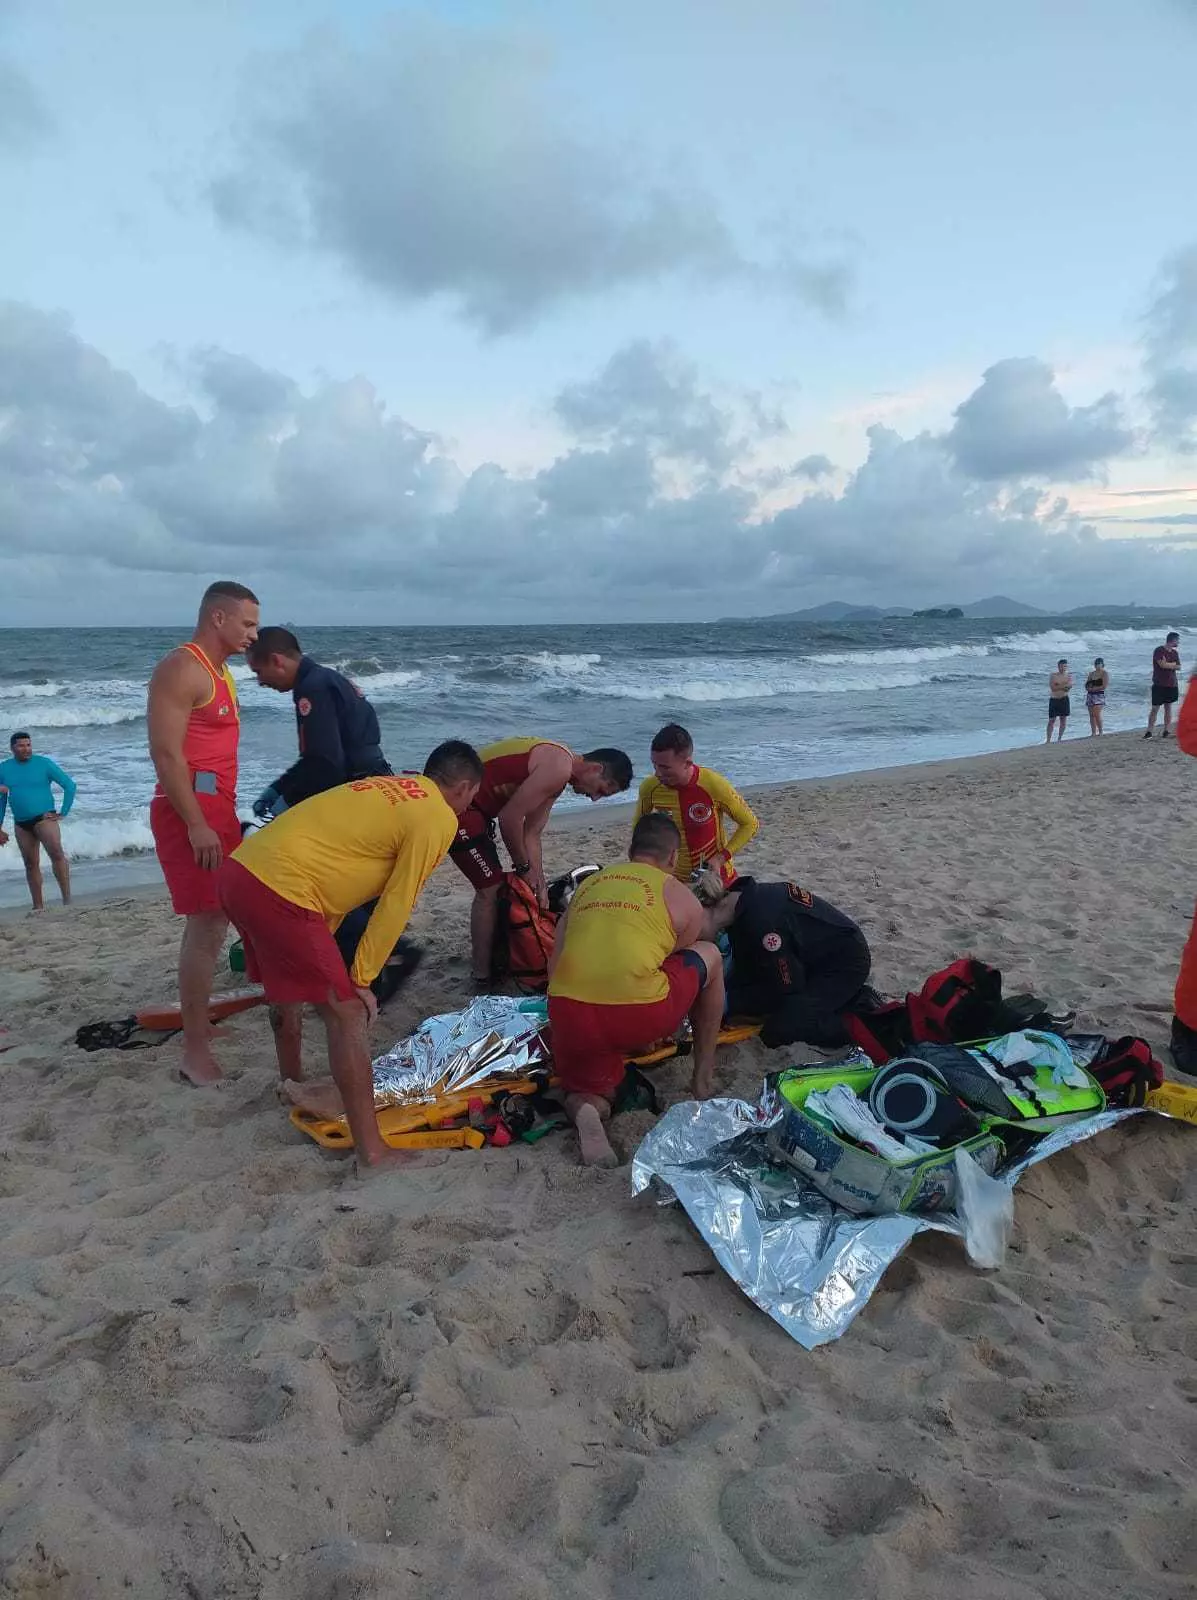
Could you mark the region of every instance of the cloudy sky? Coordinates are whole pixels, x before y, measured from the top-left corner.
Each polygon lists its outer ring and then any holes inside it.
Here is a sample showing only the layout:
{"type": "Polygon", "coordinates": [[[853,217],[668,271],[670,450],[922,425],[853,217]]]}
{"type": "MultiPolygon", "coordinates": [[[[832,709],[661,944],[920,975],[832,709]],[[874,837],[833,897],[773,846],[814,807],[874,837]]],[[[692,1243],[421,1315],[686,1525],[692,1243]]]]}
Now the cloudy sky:
{"type": "Polygon", "coordinates": [[[235,575],[259,588],[269,612],[300,621],[609,620],[750,614],[837,599],[933,604],[1002,591],[1039,604],[1197,599],[1197,211],[1192,207],[1197,3],[1180,0],[1009,0],[1000,7],[894,0],[442,0],[434,12],[376,0],[0,0],[0,624],[182,621],[210,577],[235,575]]]}

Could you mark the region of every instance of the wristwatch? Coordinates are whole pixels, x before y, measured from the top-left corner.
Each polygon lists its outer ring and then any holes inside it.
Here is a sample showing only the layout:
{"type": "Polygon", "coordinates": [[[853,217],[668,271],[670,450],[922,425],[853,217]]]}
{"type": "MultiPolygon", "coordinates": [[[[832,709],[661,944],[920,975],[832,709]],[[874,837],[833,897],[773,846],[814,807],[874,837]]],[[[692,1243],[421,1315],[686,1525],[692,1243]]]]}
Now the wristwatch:
{"type": "Polygon", "coordinates": [[[517,875],[522,876],[526,876],[531,868],[531,864],[529,860],[522,863],[513,863],[513,872],[517,875]]]}

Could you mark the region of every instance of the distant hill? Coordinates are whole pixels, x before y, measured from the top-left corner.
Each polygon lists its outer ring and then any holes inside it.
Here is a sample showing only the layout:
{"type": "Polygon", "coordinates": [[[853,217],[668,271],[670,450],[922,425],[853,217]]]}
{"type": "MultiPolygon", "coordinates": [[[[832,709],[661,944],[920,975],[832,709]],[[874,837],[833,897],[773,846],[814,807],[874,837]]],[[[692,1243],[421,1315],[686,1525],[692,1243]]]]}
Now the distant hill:
{"type": "Polygon", "coordinates": [[[747,621],[821,623],[882,621],[923,616],[939,617],[958,611],[967,619],[1000,619],[1068,617],[1081,619],[1094,617],[1165,622],[1197,613],[1197,604],[1191,603],[1164,607],[1137,605],[1084,605],[1060,612],[1047,611],[1004,595],[988,597],[959,607],[942,606],[916,611],[910,607],[855,605],[839,600],[796,611],[769,614],[755,618],[720,618],[727,623],[747,621]]]}
{"type": "Polygon", "coordinates": [[[964,615],[970,618],[992,618],[1043,617],[1051,614],[1036,607],[1005,596],[999,595],[980,600],[961,607],[964,615]]]}
{"type": "MultiPolygon", "coordinates": [[[[908,617],[912,614],[910,608],[883,609],[875,606],[855,606],[844,602],[832,601],[821,605],[792,612],[771,614],[754,620],[777,622],[828,622],[881,620],[888,617],[908,617]]],[[[721,619],[726,620],[745,620],[741,619],[721,619]]]]}
{"type": "MultiPolygon", "coordinates": [[[[917,614],[913,608],[902,606],[882,607],[852,604],[840,601],[830,601],[817,606],[790,612],[769,614],[754,620],[774,622],[854,622],[909,618],[917,614]]],[[[948,607],[931,608],[932,615],[958,609],[966,617],[973,618],[1046,616],[1045,612],[1005,596],[994,596],[958,608],[948,607]]]]}

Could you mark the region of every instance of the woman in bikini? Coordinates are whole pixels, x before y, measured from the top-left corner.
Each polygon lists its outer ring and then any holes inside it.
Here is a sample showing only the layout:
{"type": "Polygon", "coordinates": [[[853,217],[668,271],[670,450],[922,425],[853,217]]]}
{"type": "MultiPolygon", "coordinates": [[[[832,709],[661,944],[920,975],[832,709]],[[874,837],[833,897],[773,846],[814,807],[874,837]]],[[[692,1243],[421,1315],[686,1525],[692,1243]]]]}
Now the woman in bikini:
{"type": "Polygon", "coordinates": [[[1095,658],[1093,667],[1088,674],[1085,681],[1086,701],[1090,724],[1091,736],[1099,736],[1103,734],[1103,720],[1106,697],[1110,679],[1103,658],[1095,658]]]}

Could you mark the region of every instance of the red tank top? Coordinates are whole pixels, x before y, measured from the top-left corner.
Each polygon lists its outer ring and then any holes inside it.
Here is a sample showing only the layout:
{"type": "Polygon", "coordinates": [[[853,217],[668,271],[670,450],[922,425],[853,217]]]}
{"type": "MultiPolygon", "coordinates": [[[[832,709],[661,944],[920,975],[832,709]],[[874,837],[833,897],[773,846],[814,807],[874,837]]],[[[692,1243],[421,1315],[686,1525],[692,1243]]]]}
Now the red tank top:
{"type": "MultiPolygon", "coordinates": [[[[211,679],[211,691],[208,699],[191,710],[183,745],[184,757],[191,773],[208,772],[215,774],[218,794],[235,803],[237,778],[237,759],[239,736],[239,709],[235,685],[227,666],[217,669],[198,645],[188,642],[180,647],[202,665],[211,679]]],[[[163,794],[160,784],[155,793],[163,794]]]]}
{"type": "Polygon", "coordinates": [[[479,752],[484,766],[483,780],[472,807],[488,819],[495,819],[513,794],[529,778],[531,757],[536,749],[545,744],[553,744],[571,754],[565,746],[558,745],[555,741],[532,737],[516,737],[486,746],[479,752]]]}

